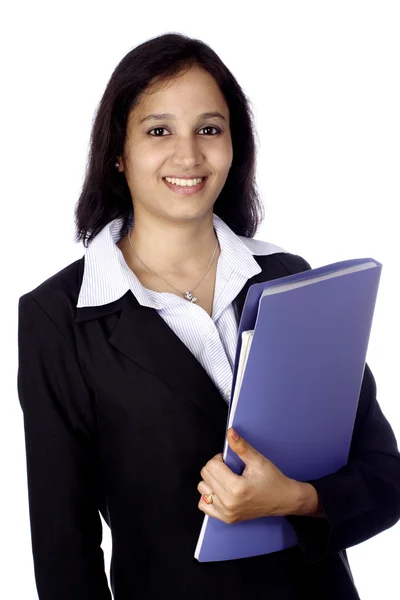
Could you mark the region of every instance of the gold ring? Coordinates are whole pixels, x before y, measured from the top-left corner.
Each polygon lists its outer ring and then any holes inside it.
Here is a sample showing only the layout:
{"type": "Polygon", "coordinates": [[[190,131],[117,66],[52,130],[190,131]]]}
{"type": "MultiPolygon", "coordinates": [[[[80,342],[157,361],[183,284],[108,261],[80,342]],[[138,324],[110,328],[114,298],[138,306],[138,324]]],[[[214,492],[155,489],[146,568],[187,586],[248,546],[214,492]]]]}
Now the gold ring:
{"type": "Polygon", "coordinates": [[[213,492],[209,493],[211,494],[203,495],[203,497],[204,501],[208,504],[213,504],[213,496],[215,496],[215,493],[213,492]]]}

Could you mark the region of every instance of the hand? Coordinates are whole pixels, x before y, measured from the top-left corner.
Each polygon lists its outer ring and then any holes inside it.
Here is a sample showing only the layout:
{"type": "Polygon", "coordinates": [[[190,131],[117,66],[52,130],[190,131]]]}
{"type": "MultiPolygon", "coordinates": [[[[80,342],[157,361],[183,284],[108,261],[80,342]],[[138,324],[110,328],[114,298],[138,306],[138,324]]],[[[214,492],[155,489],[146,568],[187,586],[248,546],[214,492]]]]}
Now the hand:
{"type": "Polygon", "coordinates": [[[232,450],[237,453],[246,466],[241,476],[232,472],[223,461],[222,454],[218,454],[208,462],[200,472],[202,479],[197,488],[201,495],[215,493],[212,504],[207,504],[202,497],[197,505],[205,514],[228,523],[232,523],[267,516],[283,516],[297,513],[300,499],[300,487],[302,483],[287,477],[270,461],[258,452],[231,428],[227,432],[228,443],[232,450]]]}

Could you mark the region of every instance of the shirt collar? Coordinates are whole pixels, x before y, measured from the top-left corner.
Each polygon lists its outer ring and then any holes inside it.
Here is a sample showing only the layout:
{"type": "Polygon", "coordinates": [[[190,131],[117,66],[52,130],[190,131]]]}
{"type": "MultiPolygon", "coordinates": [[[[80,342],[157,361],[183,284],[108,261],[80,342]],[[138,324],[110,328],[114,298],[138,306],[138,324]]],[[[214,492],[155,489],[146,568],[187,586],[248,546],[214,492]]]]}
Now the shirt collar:
{"type": "MultiPolygon", "coordinates": [[[[123,220],[122,217],[109,221],[90,243],[85,253],[84,272],[76,308],[104,305],[119,300],[130,288],[140,303],[157,309],[180,300],[175,294],[164,294],[162,306],[157,299],[157,294],[149,292],[142,284],[127,264],[121,251],[116,244],[120,238],[119,234],[123,220]]],[[[231,228],[217,215],[213,212],[213,224],[221,249],[219,260],[229,263],[229,267],[240,273],[246,280],[261,272],[261,268],[252,255],[263,255],[286,251],[276,245],[235,234],[231,228]]],[[[131,211],[131,222],[133,222],[133,211],[131,211]]]]}

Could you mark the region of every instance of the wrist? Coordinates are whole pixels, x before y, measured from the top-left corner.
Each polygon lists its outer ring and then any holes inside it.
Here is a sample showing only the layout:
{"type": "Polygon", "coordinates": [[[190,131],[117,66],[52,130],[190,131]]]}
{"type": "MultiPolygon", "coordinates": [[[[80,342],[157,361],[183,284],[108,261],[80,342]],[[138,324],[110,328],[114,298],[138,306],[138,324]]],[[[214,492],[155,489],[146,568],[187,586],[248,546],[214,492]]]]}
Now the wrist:
{"type": "Polygon", "coordinates": [[[299,481],[295,481],[294,491],[293,510],[291,513],[293,515],[306,516],[321,517],[325,516],[322,509],[317,491],[313,485],[309,483],[299,481]]]}

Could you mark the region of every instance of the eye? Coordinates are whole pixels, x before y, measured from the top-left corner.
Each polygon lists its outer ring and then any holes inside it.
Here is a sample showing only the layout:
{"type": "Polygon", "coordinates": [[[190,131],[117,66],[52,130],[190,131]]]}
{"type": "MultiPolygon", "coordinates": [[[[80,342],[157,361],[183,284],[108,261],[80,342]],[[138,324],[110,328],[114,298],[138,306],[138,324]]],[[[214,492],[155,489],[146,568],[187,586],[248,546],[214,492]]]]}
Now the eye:
{"type": "MultiPolygon", "coordinates": [[[[167,137],[164,135],[158,135],[152,134],[152,132],[157,131],[167,131],[166,128],[162,127],[156,127],[158,128],[154,128],[147,133],[150,135],[152,135],[152,137],[167,137]]],[[[210,135],[216,135],[222,132],[217,128],[213,126],[207,126],[203,128],[199,131],[206,130],[214,129],[217,132],[215,133],[210,135]]]]}
{"type": "Polygon", "coordinates": [[[218,128],[211,126],[207,126],[201,129],[204,129],[202,130],[209,129],[207,130],[212,129],[213,129],[217,132],[216,134],[212,134],[212,135],[216,135],[221,132],[220,131],[218,128]]]}
{"type": "Polygon", "coordinates": [[[166,129],[162,127],[158,127],[156,128],[155,128],[149,131],[148,133],[150,136],[150,134],[154,137],[166,137],[162,135],[161,136],[157,135],[155,135],[151,134],[152,131],[164,131],[162,130],[166,131],[166,129]]]}

